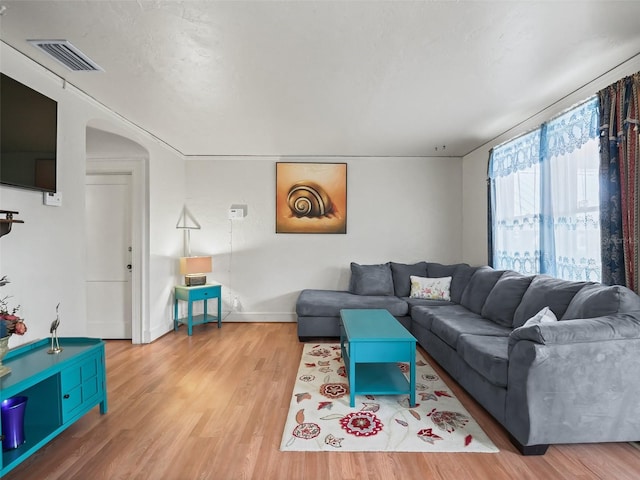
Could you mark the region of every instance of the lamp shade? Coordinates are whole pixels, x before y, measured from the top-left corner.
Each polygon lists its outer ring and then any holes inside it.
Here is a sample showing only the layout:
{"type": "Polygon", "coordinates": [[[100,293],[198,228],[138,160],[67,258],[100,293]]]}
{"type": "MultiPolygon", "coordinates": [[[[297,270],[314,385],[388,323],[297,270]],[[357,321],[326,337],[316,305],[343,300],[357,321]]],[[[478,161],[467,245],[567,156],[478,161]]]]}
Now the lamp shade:
{"type": "Polygon", "coordinates": [[[181,257],[179,262],[180,274],[184,275],[203,274],[207,273],[212,271],[212,258],[209,256],[196,256],[192,257],[181,257]]]}

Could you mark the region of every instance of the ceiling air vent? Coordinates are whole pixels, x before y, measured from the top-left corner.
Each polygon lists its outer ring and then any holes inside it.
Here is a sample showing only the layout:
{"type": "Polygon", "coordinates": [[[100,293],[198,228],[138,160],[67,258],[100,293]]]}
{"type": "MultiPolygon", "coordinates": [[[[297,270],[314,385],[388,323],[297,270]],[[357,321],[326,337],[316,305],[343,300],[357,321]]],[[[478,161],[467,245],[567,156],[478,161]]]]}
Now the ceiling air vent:
{"type": "Polygon", "coordinates": [[[43,51],[70,70],[75,71],[103,71],[103,69],[84,54],[67,40],[28,40],[29,43],[43,51]]]}

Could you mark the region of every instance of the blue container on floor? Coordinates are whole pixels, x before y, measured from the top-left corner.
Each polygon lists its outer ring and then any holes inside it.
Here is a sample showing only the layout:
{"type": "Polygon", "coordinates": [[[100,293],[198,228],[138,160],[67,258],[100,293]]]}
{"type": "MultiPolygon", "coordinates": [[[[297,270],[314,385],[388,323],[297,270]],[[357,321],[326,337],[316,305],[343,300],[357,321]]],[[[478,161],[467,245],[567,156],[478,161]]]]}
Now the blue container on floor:
{"type": "Polygon", "coordinates": [[[17,448],[25,442],[24,431],[24,415],[28,397],[24,396],[17,396],[2,401],[0,405],[0,418],[2,426],[2,433],[3,437],[2,444],[3,449],[7,450],[17,448]]]}

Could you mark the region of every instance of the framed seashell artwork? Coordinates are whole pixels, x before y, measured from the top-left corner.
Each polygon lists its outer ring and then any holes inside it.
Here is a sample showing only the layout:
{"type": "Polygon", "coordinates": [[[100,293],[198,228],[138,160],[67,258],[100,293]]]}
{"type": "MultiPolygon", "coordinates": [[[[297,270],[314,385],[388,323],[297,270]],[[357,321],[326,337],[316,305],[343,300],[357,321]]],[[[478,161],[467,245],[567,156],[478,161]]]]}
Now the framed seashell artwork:
{"type": "Polygon", "coordinates": [[[276,162],[276,233],[312,233],[345,234],[347,222],[347,163],[340,163],[276,162]]]}

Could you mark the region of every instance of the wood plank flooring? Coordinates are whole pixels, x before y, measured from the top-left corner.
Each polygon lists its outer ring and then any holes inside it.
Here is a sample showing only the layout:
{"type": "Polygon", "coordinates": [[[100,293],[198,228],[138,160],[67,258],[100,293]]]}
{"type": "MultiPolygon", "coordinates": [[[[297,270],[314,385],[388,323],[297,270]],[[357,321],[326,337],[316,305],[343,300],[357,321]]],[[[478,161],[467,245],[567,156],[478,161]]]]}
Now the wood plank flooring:
{"type": "Polygon", "coordinates": [[[220,480],[251,479],[303,480],[400,479],[640,479],[640,450],[630,443],[551,446],[545,456],[523,457],[512,446],[505,431],[453,381],[437,367],[439,373],[500,450],[498,454],[450,453],[437,454],[318,452],[279,452],[279,446],[302,346],[297,340],[295,323],[229,323],[218,329],[212,325],[195,327],[193,337],[188,337],[184,327],[148,345],[132,345],[127,341],[107,341],[107,380],[109,412],[101,417],[97,407],[32,457],[5,476],[6,480],[48,479],[81,480],[89,479],[220,480]]]}

